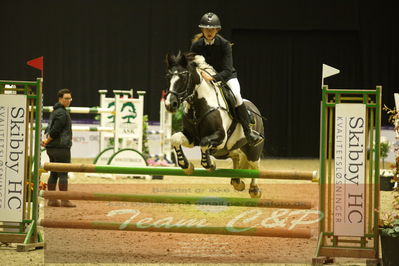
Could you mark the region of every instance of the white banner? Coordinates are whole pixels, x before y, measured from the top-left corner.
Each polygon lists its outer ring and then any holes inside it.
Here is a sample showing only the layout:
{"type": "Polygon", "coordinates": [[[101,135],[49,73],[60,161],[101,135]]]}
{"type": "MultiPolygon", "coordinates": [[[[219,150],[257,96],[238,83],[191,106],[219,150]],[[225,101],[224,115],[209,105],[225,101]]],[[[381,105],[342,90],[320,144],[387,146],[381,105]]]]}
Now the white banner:
{"type": "Polygon", "coordinates": [[[23,217],[24,197],[25,158],[26,134],[27,100],[25,95],[3,95],[0,95],[0,221],[15,222],[22,222],[23,217]]]}
{"type": "Polygon", "coordinates": [[[365,144],[366,112],[366,106],[363,104],[337,104],[335,118],[335,175],[334,198],[334,235],[345,236],[364,236],[365,220],[365,170],[366,148],[365,144]]]}
{"type": "MultiPolygon", "coordinates": [[[[99,147],[99,132],[91,131],[74,131],[73,134],[72,142],[71,153],[72,158],[95,158],[99,153],[100,152],[99,147]]],[[[87,126],[91,126],[93,125],[89,125],[87,126]]]]}

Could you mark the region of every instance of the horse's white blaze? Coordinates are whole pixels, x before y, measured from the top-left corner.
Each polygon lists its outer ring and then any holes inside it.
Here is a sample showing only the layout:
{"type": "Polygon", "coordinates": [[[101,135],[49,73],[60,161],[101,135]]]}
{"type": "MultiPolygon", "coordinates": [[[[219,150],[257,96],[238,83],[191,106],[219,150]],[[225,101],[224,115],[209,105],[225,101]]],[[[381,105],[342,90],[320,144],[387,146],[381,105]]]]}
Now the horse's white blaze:
{"type": "MultiPolygon", "coordinates": [[[[173,75],[170,81],[170,84],[169,91],[174,91],[174,84],[179,80],[179,76],[177,75],[173,75]]],[[[171,102],[170,104],[170,95],[171,97],[170,93],[166,98],[165,100],[165,104],[166,106],[170,106],[171,102]]]]}

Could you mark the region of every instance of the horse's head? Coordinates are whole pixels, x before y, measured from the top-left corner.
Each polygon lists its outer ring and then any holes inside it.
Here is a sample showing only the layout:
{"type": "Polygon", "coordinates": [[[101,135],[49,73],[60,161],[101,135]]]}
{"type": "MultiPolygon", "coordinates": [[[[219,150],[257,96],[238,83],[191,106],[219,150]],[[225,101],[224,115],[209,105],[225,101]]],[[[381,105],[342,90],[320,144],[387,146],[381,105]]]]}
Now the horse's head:
{"type": "Polygon", "coordinates": [[[184,100],[193,93],[195,85],[199,83],[199,76],[196,70],[196,66],[193,62],[194,56],[192,53],[182,54],[179,52],[177,56],[167,54],[166,59],[167,74],[166,76],[169,83],[169,88],[166,95],[165,106],[168,111],[173,113],[176,112],[180,105],[184,100]]]}

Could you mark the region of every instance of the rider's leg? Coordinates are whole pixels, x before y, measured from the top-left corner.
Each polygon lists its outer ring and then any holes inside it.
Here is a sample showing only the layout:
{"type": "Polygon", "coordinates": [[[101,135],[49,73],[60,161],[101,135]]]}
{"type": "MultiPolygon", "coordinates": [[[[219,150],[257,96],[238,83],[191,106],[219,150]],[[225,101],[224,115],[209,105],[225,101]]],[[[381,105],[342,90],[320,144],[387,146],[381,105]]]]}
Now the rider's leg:
{"type": "Polygon", "coordinates": [[[257,134],[251,130],[250,125],[250,118],[246,107],[241,96],[240,91],[240,85],[237,78],[233,78],[228,81],[227,84],[230,88],[235,96],[236,100],[236,107],[237,117],[243,128],[244,132],[245,135],[249,145],[251,146],[255,146],[259,144],[263,139],[259,134],[257,134]]]}

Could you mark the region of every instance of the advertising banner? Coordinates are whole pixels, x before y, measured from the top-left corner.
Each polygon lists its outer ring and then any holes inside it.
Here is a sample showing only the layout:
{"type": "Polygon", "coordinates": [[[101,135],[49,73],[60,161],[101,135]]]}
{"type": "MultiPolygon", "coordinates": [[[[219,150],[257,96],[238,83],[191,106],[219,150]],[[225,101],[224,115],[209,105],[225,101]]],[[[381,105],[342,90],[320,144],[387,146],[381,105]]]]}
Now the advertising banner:
{"type": "Polygon", "coordinates": [[[27,99],[25,95],[0,95],[0,221],[15,222],[22,222],[23,216],[24,198],[25,157],[26,149],[26,128],[27,106],[27,99]]]}
{"type": "Polygon", "coordinates": [[[334,235],[339,236],[364,236],[365,216],[365,173],[366,147],[365,143],[366,115],[366,106],[363,104],[337,104],[335,118],[335,167],[334,200],[334,235]]]}

